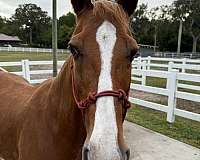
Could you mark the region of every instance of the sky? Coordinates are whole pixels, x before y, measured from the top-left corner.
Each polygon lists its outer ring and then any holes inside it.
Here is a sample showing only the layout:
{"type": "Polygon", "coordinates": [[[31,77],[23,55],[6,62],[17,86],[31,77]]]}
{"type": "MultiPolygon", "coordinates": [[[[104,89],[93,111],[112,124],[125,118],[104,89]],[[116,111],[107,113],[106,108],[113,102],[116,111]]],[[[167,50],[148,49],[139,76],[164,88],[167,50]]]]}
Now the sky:
{"type": "MultiPolygon", "coordinates": [[[[51,16],[52,10],[52,0],[0,0],[0,16],[9,18],[10,17],[15,13],[15,9],[17,8],[19,4],[31,3],[35,3],[36,4],[42,8],[42,10],[47,11],[49,16],[51,16]]],[[[59,17],[69,12],[69,11],[73,11],[72,7],[70,3],[70,0],[57,0],[58,6],[58,17],[59,17]]],[[[149,8],[151,8],[167,4],[170,4],[174,1],[172,0],[139,0],[139,4],[144,3],[148,4],[149,8]]]]}

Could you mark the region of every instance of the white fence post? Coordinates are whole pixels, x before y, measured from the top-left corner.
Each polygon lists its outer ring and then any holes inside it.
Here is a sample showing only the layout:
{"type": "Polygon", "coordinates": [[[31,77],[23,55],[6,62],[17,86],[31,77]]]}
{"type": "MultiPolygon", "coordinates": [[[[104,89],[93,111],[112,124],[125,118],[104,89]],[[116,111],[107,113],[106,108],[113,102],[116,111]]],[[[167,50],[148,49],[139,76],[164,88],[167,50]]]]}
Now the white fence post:
{"type": "MultiPolygon", "coordinates": [[[[142,85],[144,85],[145,87],[146,83],[146,76],[143,72],[142,77],[142,85]]],[[[145,71],[146,71],[147,66],[147,62],[145,61],[143,61],[142,64],[142,70],[145,71]]]]}
{"type": "Polygon", "coordinates": [[[174,62],[169,62],[168,65],[168,72],[171,72],[172,71],[174,66],[174,62]]]}
{"type": "Polygon", "coordinates": [[[27,79],[26,78],[26,72],[25,69],[26,71],[25,62],[24,61],[26,60],[22,60],[21,62],[22,66],[22,74],[23,78],[27,79]]]}
{"type": "MultiPolygon", "coordinates": [[[[174,62],[169,62],[168,65],[168,72],[172,72],[173,70],[174,62]]],[[[167,79],[167,88],[169,88],[170,83],[167,79]]]]}
{"type": "Polygon", "coordinates": [[[142,63],[141,65],[142,61],[142,58],[140,57],[138,57],[137,68],[139,70],[143,69],[142,68],[142,63]]]}
{"type": "Polygon", "coordinates": [[[30,71],[29,60],[22,60],[22,69],[23,77],[30,82],[30,71]]]}
{"type": "Polygon", "coordinates": [[[151,63],[151,56],[146,57],[148,58],[147,66],[147,70],[150,70],[151,65],[150,67],[151,63]]]}
{"type": "Polygon", "coordinates": [[[186,66],[187,60],[188,59],[184,58],[182,64],[182,73],[185,73],[185,68],[186,66]]]}
{"type": "Polygon", "coordinates": [[[168,81],[167,84],[168,84],[167,86],[168,92],[169,90],[168,101],[168,105],[167,120],[168,122],[173,123],[175,120],[175,116],[174,111],[176,107],[176,99],[177,83],[177,71],[171,71],[170,73],[169,71],[169,76],[167,80],[168,81]]]}

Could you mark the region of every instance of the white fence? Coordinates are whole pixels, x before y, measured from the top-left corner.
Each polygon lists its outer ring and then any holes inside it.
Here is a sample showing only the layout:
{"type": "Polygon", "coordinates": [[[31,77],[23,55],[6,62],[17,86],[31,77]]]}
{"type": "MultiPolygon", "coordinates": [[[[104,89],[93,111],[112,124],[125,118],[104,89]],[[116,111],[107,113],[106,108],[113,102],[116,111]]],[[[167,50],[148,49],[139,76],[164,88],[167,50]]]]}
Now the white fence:
{"type": "MultiPolygon", "coordinates": [[[[0,62],[0,67],[4,68],[5,67],[17,67],[19,71],[9,72],[21,76],[28,80],[31,84],[36,84],[41,83],[47,79],[36,78],[38,79],[30,78],[33,77],[35,75],[52,75],[53,71],[54,70],[45,69],[41,70],[40,67],[35,68],[37,69],[32,69],[31,71],[31,67],[37,66],[51,66],[49,67],[47,68],[52,68],[51,65],[53,65],[53,62],[51,61],[35,61],[23,60],[20,62],[0,62]]],[[[64,63],[64,61],[58,61],[58,65],[62,66],[64,63]]]]}
{"type": "MultiPolygon", "coordinates": [[[[169,71],[147,70],[148,66],[146,66],[146,62],[143,62],[143,67],[139,68],[133,64],[132,75],[132,80],[141,82],[141,84],[131,84],[131,89],[145,92],[155,94],[166,96],[168,99],[167,105],[164,105],[135,98],[130,97],[130,101],[135,104],[149,108],[161,111],[167,113],[167,122],[173,123],[175,119],[175,115],[198,121],[200,122],[200,114],[195,113],[183,110],[176,108],[176,102],[177,98],[191,101],[199,103],[200,107],[200,95],[198,94],[181,91],[178,90],[178,88],[183,88],[198,91],[200,91],[200,86],[192,84],[192,85],[180,83],[180,81],[185,81],[197,83],[200,83],[200,75],[198,74],[181,73],[176,70],[173,70],[172,66],[173,62],[169,62],[169,71]],[[156,87],[146,86],[146,78],[148,77],[164,78],[167,79],[166,88],[160,88],[156,87]]],[[[23,60],[20,62],[0,62],[0,67],[11,67],[9,66],[15,67],[17,66],[21,68],[21,71],[16,72],[12,72],[12,73],[23,76],[25,78],[31,83],[34,84],[43,82],[46,79],[34,79],[30,78],[34,75],[52,74],[52,70],[31,69],[32,66],[45,65],[52,65],[52,61],[33,61],[23,60]]],[[[58,63],[60,66],[63,65],[64,61],[59,61],[58,63]]]]}
{"type": "Polygon", "coordinates": [[[184,59],[166,58],[158,58],[152,57],[148,56],[150,57],[144,57],[146,58],[140,57],[136,58],[133,63],[133,67],[139,69],[144,69],[146,68],[148,70],[165,70],[169,71],[173,69],[177,69],[183,73],[185,73],[188,71],[199,71],[200,73],[200,59],[197,59],[195,60],[183,58],[184,59]]]}
{"type": "MultiPolygon", "coordinates": [[[[52,53],[52,49],[44,48],[29,48],[15,47],[0,47],[0,51],[13,52],[18,52],[33,53],[52,53]]],[[[68,51],[69,50],[60,49],[56,50],[59,52],[57,53],[67,53],[68,51]]]]}
{"type": "MultiPolygon", "coordinates": [[[[200,83],[200,75],[181,73],[176,72],[178,71],[173,71],[169,72],[163,71],[141,70],[134,69],[133,68],[132,73],[134,75],[146,77],[150,77],[165,78],[167,81],[166,88],[164,88],[152,87],[141,84],[131,84],[131,89],[132,89],[145,92],[150,93],[166,96],[168,97],[168,105],[163,105],[156,103],[150,102],[143,100],[135,98],[130,97],[130,101],[135,104],[143,106],[149,108],[161,111],[167,113],[167,121],[172,123],[175,119],[175,115],[198,121],[200,122],[200,114],[194,113],[176,108],[176,100],[177,98],[191,101],[199,103],[199,107],[200,105],[200,95],[191,93],[178,91],[178,88],[182,88],[195,90],[196,91],[200,91],[200,86],[191,85],[179,83],[179,81],[186,81],[200,83]]],[[[137,81],[133,75],[132,79],[133,80],[137,81]]]]}
{"type": "Polygon", "coordinates": [[[182,58],[180,57],[184,58],[188,58],[193,59],[200,58],[200,52],[195,53],[189,52],[185,52],[178,54],[176,53],[178,52],[156,52],[151,54],[155,57],[160,57],[165,58],[163,57],[170,58],[182,58]]]}

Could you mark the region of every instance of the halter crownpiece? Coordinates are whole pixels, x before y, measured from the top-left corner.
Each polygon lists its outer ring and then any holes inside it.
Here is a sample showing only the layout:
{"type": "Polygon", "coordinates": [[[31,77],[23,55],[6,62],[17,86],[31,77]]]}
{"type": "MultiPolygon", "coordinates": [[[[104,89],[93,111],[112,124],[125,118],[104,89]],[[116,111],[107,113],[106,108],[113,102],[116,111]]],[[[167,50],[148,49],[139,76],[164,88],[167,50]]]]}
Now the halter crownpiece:
{"type": "Polygon", "coordinates": [[[94,92],[95,93],[89,93],[88,97],[85,99],[81,101],[78,100],[76,94],[76,87],[74,77],[73,68],[73,64],[71,67],[72,84],[72,91],[75,102],[78,107],[82,112],[83,114],[83,110],[87,109],[91,104],[95,104],[98,98],[102,97],[106,97],[110,96],[118,98],[118,100],[122,101],[122,105],[125,110],[125,112],[123,116],[123,120],[125,118],[127,109],[129,109],[131,106],[129,101],[128,98],[129,97],[123,89],[118,89],[117,91],[109,90],[103,91],[98,93],[94,92]]]}

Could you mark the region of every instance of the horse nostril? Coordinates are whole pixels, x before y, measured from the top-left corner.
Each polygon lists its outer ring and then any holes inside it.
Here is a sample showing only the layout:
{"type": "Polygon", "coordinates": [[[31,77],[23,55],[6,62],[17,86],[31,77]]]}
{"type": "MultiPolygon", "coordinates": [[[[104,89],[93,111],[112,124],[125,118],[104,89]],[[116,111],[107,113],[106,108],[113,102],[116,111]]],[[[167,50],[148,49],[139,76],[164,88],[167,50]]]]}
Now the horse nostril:
{"type": "Polygon", "coordinates": [[[130,156],[130,149],[127,149],[124,153],[124,160],[129,160],[130,156]]]}
{"type": "Polygon", "coordinates": [[[90,151],[88,146],[84,146],[82,152],[82,160],[89,160],[89,151],[90,151]]]}

